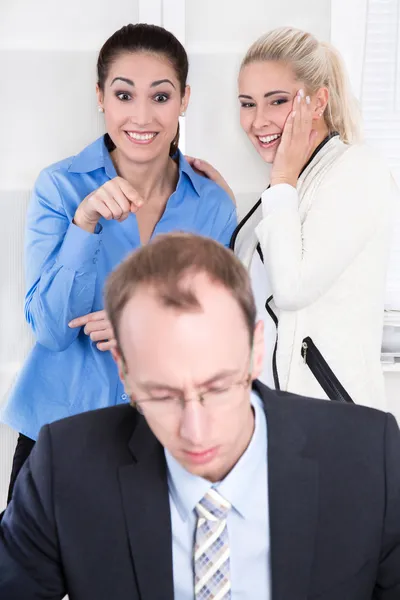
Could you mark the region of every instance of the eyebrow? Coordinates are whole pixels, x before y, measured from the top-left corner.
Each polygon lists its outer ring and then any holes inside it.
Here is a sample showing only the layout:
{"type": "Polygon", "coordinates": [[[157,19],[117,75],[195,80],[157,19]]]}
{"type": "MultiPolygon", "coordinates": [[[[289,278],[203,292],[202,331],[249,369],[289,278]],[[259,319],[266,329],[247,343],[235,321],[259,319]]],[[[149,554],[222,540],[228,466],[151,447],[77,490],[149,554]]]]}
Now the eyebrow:
{"type": "MultiPolygon", "coordinates": [[[[113,79],[110,85],[111,86],[118,80],[128,84],[129,85],[133,87],[135,85],[133,81],[127,78],[118,76],[113,79]]],[[[176,89],[174,84],[168,79],[160,79],[162,80],[157,80],[151,83],[150,87],[155,87],[163,83],[169,83],[175,89],[176,89]]]]}
{"type": "MultiPolygon", "coordinates": [[[[175,388],[158,382],[147,381],[140,384],[140,387],[147,390],[167,390],[174,393],[178,394],[182,394],[182,389],[175,388]]],[[[219,380],[238,373],[237,369],[226,369],[216,374],[207,380],[198,385],[199,388],[207,386],[219,380]]]]}
{"type": "Polygon", "coordinates": [[[130,79],[118,76],[113,79],[110,85],[110,86],[114,84],[114,82],[115,82],[119,80],[124,82],[128,84],[129,85],[134,86],[134,82],[131,80],[130,79]]]}
{"type": "MultiPolygon", "coordinates": [[[[290,92],[282,90],[273,90],[264,94],[264,98],[267,98],[274,95],[279,94],[283,94],[290,95],[290,92]]],[[[251,96],[242,94],[238,96],[239,100],[241,98],[248,99],[252,100],[253,98],[251,96]]]]}
{"type": "Polygon", "coordinates": [[[167,79],[160,79],[162,80],[157,80],[152,83],[150,87],[155,87],[163,83],[169,83],[175,90],[175,85],[173,84],[171,80],[167,79]]]}

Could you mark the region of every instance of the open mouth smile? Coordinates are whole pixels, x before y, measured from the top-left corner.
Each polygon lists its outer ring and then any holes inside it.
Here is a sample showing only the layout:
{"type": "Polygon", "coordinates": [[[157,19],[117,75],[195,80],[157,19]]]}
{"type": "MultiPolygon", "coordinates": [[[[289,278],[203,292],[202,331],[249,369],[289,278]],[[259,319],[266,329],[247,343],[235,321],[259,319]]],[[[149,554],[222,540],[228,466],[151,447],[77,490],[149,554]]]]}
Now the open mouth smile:
{"type": "Polygon", "coordinates": [[[281,137],[281,134],[271,134],[273,135],[260,136],[256,136],[262,148],[270,148],[278,144],[279,141],[281,137]]]}
{"type": "Polygon", "coordinates": [[[128,131],[124,131],[125,134],[129,141],[135,144],[146,145],[152,143],[158,134],[158,132],[144,132],[128,131]]]}

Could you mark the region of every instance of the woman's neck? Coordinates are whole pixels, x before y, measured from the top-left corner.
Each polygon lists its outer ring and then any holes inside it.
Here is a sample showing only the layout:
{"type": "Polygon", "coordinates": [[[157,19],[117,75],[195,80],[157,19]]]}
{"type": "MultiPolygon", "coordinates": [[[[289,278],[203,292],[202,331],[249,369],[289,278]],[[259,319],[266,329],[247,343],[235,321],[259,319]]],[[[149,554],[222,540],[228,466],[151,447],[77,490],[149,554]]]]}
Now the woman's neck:
{"type": "Polygon", "coordinates": [[[159,156],[150,162],[142,163],[134,163],[119,153],[117,147],[110,155],[118,175],[128,181],[135,189],[145,203],[149,203],[154,198],[166,196],[166,200],[171,195],[176,188],[178,177],[178,167],[175,161],[169,156],[159,156]]]}
{"type": "Polygon", "coordinates": [[[317,134],[314,140],[314,142],[311,148],[307,158],[306,164],[314,152],[330,133],[328,128],[325,122],[320,122],[320,126],[317,129],[317,134]]]}

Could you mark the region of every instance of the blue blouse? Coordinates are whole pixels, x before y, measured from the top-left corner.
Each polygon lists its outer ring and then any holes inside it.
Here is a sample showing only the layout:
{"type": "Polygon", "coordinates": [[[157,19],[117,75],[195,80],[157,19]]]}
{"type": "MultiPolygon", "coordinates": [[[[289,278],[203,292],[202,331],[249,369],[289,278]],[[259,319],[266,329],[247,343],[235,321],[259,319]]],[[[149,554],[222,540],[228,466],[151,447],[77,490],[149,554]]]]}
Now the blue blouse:
{"type": "MultiPolygon", "coordinates": [[[[26,257],[27,292],[25,299],[25,316],[33,331],[36,341],[0,417],[3,422],[32,439],[36,439],[41,426],[55,420],[85,411],[128,401],[110,352],[101,352],[81,328],[70,329],[67,324],[74,318],[103,309],[103,285],[109,273],[134,249],[141,245],[136,217],[133,213],[122,223],[100,219],[97,233],[89,233],[73,224],[72,220],[78,206],[87,195],[117,175],[103,137],[87,147],[79,154],[52,165],[41,172],[36,183],[27,216],[26,257]]],[[[179,230],[208,236],[227,246],[237,222],[235,208],[228,194],[213,182],[195,173],[183,156],[179,152],[179,178],[176,190],[169,198],[164,213],[155,228],[153,235],[179,230]]]]}

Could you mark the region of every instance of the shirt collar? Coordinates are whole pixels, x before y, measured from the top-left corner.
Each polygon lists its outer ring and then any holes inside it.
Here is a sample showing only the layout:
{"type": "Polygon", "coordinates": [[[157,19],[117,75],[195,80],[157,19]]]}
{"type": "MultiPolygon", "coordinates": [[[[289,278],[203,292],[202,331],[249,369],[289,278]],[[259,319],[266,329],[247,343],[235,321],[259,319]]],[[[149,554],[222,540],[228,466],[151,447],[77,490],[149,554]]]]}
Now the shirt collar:
{"type": "Polygon", "coordinates": [[[187,177],[192,185],[198,196],[200,196],[204,185],[205,178],[195,172],[184,156],[179,149],[174,157],[174,158],[179,157],[178,166],[179,164],[179,179],[177,189],[182,177],[182,172],[187,177]]]}
{"type": "MultiPolygon", "coordinates": [[[[260,399],[256,392],[251,392],[251,403],[255,412],[255,427],[251,441],[245,452],[225,479],[214,486],[241,516],[246,518],[251,514],[252,500],[252,494],[249,493],[259,468],[267,467],[267,435],[266,416],[260,399]]],[[[184,469],[166,449],[165,451],[168,473],[169,490],[176,507],[182,519],[186,521],[189,515],[211,486],[210,482],[200,477],[193,475],[184,469]]]]}
{"type": "MultiPolygon", "coordinates": [[[[68,170],[73,173],[88,173],[97,169],[104,168],[108,177],[111,179],[117,176],[117,174],[107,146],[106,136],[102,136],[88,146],[73,158],[68,170]]],[[[173,159],[177,159],[179,170],[179,178],[177,188],[179,187],[184,177],[188,178],[198,196],[200,197],[205,180],[205,178],[195,172],[179,149],[173,159]]]]}
{"type": "Polygon", "coordinates": [[[68,170],[73,173],[88,173],[103,168],[108,176],[108,177],[113,178],[117,176],[116,171],[105,143],[105,136],[102,136],[88,146],[73,158],[68,170]]]}

